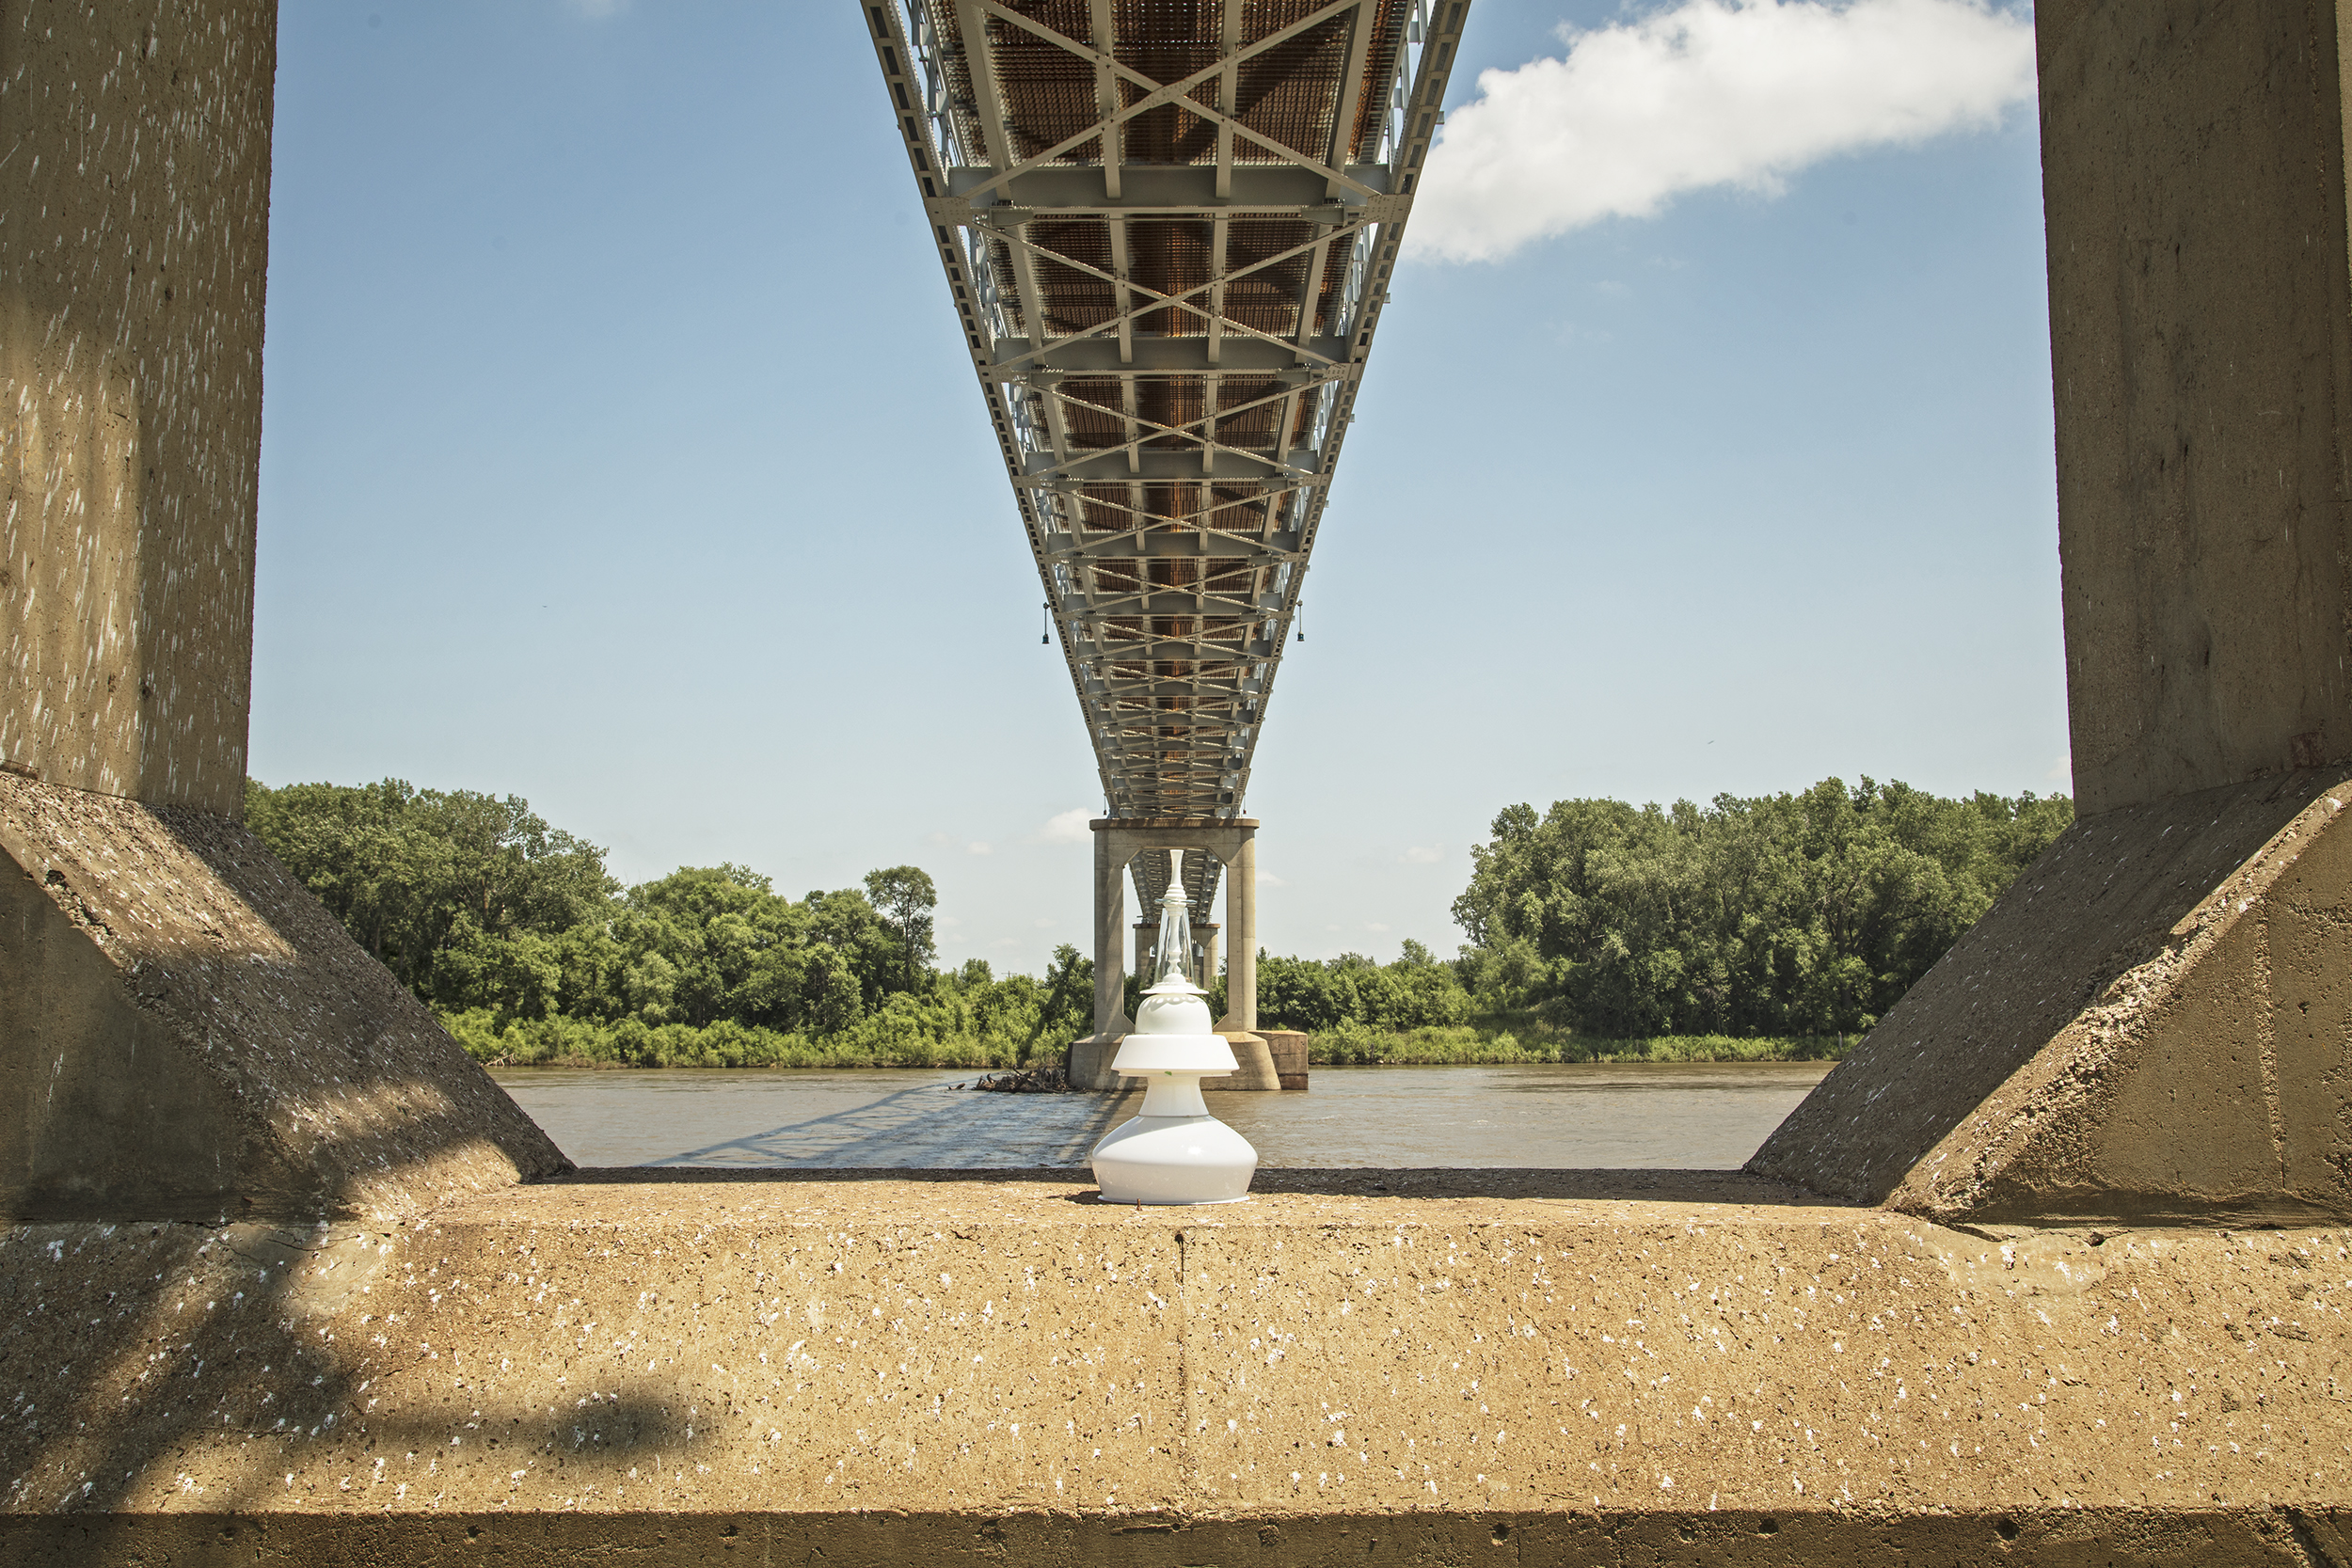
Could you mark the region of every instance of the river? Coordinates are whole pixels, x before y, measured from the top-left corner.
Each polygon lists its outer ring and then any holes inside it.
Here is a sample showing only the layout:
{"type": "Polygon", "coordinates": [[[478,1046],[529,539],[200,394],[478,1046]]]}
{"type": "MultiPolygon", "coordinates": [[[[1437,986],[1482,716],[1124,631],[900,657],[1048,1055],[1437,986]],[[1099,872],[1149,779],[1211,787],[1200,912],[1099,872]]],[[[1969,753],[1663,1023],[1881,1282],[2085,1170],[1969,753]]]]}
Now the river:
{"type": "MultiPolygon", "coordinates": [[[[1250,1138],[1267,1167],[1737,1168],[1830,1068],[1827,1063],[1315,1068],[1309,1092],[1211,1094],[1210,1110],[1250,1138]]],[[[598,1071],[535,1069],[493,1074],[580,1166],[1005,1168],[1083,1164],[1095,1139],[1135,1113],[1141,1095],[1000,1095],[954,1090],[978,1074],[966,1070],[696,1069],[598,1071]]]]}

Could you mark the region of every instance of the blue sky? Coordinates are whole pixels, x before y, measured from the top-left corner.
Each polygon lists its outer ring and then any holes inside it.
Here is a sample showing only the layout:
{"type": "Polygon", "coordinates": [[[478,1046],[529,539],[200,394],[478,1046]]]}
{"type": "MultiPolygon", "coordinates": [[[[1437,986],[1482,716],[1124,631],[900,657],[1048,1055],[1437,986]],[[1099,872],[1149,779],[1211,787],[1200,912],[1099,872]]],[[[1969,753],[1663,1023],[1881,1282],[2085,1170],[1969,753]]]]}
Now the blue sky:
{"type": "MultiPolygon", "coordinates": [[[[285,4],[281,13],[251,769],[266,783],[382,778],[513,794],[600,846],[625,879],[732,859],[796,895],[911,860],[939,881],[942,954],[1035,971],[1057,941],[1087,944],[1089,848],[1067,815],[1100,808],[1089,752],[1057,653],[1039,645],[1038,587],[854,7],[844,4],[285,4]]],[[[2067,788],[2038,144],[2029,103],[1947,134],[1794,153],[1750,182],[1666,188],[1648,216],[1606,215],[1483,261],[1415,261],[1396,284],[1305,594],[1307,638],[1283,665],[1248,801],[1263,823],[1262,937],[1275,952],[1392,954],[1406,936],[1450,953],[1470,847],[1504,804],[1597,794],[1643,800],[1776,791],[1866,773],[1946,792],[2067,788]]],[[[1509,71],[1601,35],[1628,44],[1650,10],[1477,0],[1465,47],[1473,64],[1509,71]]],[[[1737,157],[1756,133],[1729,112],[1708,131],[1737,157]]],[[[1460,71],[1449,111],[1460,125],[1480,86],[1460,71]]],[[[1961,0],[1864,0],[1899,17],[1961,0]]]]}

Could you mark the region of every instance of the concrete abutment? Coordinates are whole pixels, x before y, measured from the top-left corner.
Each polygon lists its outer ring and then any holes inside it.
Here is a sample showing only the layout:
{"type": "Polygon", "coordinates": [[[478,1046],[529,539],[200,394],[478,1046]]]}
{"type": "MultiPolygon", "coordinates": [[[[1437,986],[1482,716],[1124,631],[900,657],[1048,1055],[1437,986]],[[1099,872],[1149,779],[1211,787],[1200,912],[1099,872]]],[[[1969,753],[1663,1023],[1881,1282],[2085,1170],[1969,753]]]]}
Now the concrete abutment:
{"type": "Polygon", "coordinates": [[[2347,229],[2345,87],[2352,19],[2328,3],[2245,8],[2063,0],[2037,7],[2067,678],[2077,822],[1764,1146],[1751,1168],[1862,1201],[1890,1203],[1946,1220],[2271,1219],[2352,1214],[2352,892],[2341,811],[2352,765],[2352,533],[2345,512],[2352,464],[2352,229],[2347,229]]]}

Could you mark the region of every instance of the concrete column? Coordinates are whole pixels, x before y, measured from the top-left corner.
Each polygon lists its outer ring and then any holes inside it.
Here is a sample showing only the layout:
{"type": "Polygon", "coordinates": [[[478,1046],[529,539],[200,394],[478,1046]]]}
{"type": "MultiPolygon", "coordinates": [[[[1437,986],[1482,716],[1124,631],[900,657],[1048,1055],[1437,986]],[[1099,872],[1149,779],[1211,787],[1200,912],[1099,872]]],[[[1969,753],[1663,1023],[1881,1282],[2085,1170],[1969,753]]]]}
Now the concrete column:
{"type": "Polygon", "coordinates": [[[1255,826],[1234,829],[1235,841],[1225,864],[1227,916],[1225,925],[1230,940],[1228,962],[1228,1011],[1217,1026],[1222,1031],[1253,1032],[1257,1023],[1255,963],[1258,944],[1255,906],[1255,826]]]}
{"type": "Polygon", "coordinates": [[[364,1212],[373,1224],[568,1166],[563,1156],[381,965],[360,950],[243,825],[277,21],[270,0],[188,0],[145,5],[0,3],[0,1218],[281,1222],[364,1212]]]}
{"type": "Polygon", "coordinates": [[[276,33],[274,4],[200,0],[170,7],[44,6],[1,0],[0,144],[12,150],[0,197],[0,759],[13,774],[75,789],[240,816],[246,778],[276,33]]]}
{"type": "Polygon", "coordinates": [[[1202,950],[1200,972],[1196,977],[1198,983],[1205,990],[1211,989],[1217,974],[1220,957],[1219,936],[1221,927],[1217,925],[1209,923],[1196,923],[1192,927],[1195,939],[1202,950]]]}
{"type": "Polygon", "coordinates": [[[2344,43],[2335,7],[2311,3],[2217,8],[2188,0],[2116,5],[2060,0],[2037,7],[2062,584],[2074,793],[2084,816],[2352,758],[2352,678],[2346,661],[2352,603],[2344,475],[2352,470],[2352,273],[2347,270],[2344,43]]]}
{"type": "Polygon", "coordinates": [[[1133,927],[1134,938],[1134,973],[1148,979],[1153,973],[1152,962],[1158,929],[1156,922],[1136,924],[1133,927]]]}
{"type": "Polygon", "coordinates": [[[2352,1212],[2352,813],[2342,812],[2352,766],[2352,531],[2344,476],[2352,472],[2352,225],[2346,222],[2346,11],[2314,0],[2229,7],[2201,0],[2041,0],[2036,8],[2066,664],[2076,822],[1763,1145],[1748,1168],[1814,1189],[1959,1223],[2097,1220],[2305,1223],[2352,1212]]]}
{"type": "Polygon", "coordinates": [[[1125,870],[1134,850],[1126,836],[1106,819],[1093,822],[1095,856],[1095,1034],[1097,1037],[1124,1034],[1133,1026],[1123,1008],[1124,977],[1125,870]]]}

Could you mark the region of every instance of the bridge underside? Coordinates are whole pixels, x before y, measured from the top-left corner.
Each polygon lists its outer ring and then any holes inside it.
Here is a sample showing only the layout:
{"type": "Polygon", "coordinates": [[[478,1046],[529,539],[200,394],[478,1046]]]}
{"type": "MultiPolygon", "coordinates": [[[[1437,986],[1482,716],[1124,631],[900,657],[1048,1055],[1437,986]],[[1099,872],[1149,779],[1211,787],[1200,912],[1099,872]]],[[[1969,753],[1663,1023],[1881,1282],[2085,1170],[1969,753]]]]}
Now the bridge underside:
{"type": "MultiPolygon", "coordinates": [[[[919,0],[867,8],[869,29],[1095,753],[1110,817],[1202,820],[1239,816],[1256,746],[1468,6],[1459,0],[1200,0],[1182,6],[1115,0],[919,0]]],[[[1200,862],[1185,876],[1203,915],[1216,881],[1200,862]]]]}

